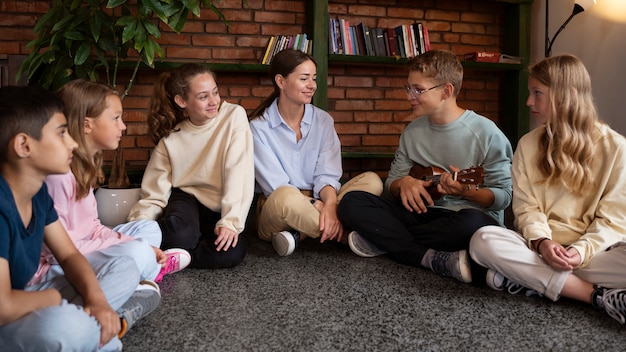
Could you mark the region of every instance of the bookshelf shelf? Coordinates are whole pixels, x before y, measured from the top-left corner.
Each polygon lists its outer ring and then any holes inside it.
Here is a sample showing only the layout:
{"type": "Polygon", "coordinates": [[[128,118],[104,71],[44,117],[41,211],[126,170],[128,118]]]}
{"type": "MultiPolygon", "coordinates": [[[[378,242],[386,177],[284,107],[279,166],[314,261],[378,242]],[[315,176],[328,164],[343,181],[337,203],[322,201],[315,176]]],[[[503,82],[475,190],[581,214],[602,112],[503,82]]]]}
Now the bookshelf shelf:
{"type": "MultiPolygon", "coordinates": [[[[202,65],[205,65],[215,72],[268,72],[270,66],[256,63],[212,63],[196,62],[202,65]]],[[[154,63],[154,69],[159,70],[168,70],[176,68],[191,61],[180,62],[168,61],[158,61],[154,63]]],[[[119,63],[120,69],[134,69],[136,62],[124,61],[119,63]]],[[[143,63],[140,65],[140,69],[149,69],[150,67],[143,63]]],[[[109,64],[113,66],[113,63],[109,64]]]]}
{"type": "MultiPolygon", "coordinates": [[[[331,63],[348,63],[358,65],[360,64],[365,65],[402,65],[407,63],[408,59],[404,58],[387,56],[383,57],[379,56],[347,55],[330,54],[327,60],[331,63]]],[[[464,68],[485,70],[502,71],[518,71],[522,68],[522,64],[496,63],[465,61],[461,61],[464,68]]]]}

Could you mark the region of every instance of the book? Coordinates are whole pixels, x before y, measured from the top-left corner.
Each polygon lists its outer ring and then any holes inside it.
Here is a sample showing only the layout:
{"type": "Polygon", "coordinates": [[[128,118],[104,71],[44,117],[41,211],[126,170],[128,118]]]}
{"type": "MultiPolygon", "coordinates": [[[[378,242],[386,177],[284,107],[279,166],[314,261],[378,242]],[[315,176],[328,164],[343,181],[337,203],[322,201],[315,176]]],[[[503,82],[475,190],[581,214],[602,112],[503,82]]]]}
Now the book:
{"type": "Polygon", "coordinates": [[[365,27],[363,23],[362,22],[355,26],[356,35],[358,43],[358,45],[360,48],[360,55],[368,55],[367,47],[365,41],[365,27]]]}
{"type": "Polygon", "coordinates": [[[485,62],[489,62],[494,63],[499,62],[499,60],[500,54],[496,52],[472,52],[464,55],[464,60],[468,61],[485,62]]]}
{"type": "Polygon", "coordinates": [[[350,28],[349,21],[348,21],[344,19],[339,19],[340,25],[340,30],[344,52],[345,55],[353,55],[354,53],[352,50],[352,46],[350,32],[350,28]]]}
{"type": "Polygon", "coordinates": [[[379,56],[387,56],[387,54],[385,50],[385,43],[383,33],[383,29],[381,28],[375,28],[374,31],[376,43],[377,51],[376,55],[379,56]]]}
{"type": "Polygon", "coordinates": [[[261,63],[263,64],[267,64],[269,55],[273,48],[273,46],[275,42],[276,37],[275,36],[271,36],[270,38],[263,57],[261,63]]]}
{"type": "Polygon", "coordinates": [[[504,54],[500,54],[500,56],[498,62],[502,63],[521,64],[522,62],[521,58],[517,56],[515,56],[504,54]]]}
{"type": "Polygon", "coordinates": [[[404,49],[405,45],[404,40],[402,28],[402,26],[398,26],[394,28],[395,36],[397,40],[398,49],[398,53],[401,58],[407,58],[406,53],[404,49]]]}
{"type": "Polygon", "coordinates": [[[339,52],[338,51],[334,29],[334,22],[335,20],[331,18],[328,23],[329,23],[328,42],[328,49],[330,54],[336,54],[339,52]]]}
{"type": "Polygon", "coordinates": [[[334,38],[337,48],[336,54],[344,54],[344,48],[343,43],[340,26],[340,21],[337,19],[333,19],[334,22],[333,27],[334,38]]]}
{"type": "Polygon", "coordinates": [[[414,56],[420,55],[421,53],[421,49],[419,37],[419,23],[415,23],[410,25],[410,26],[412,33],[412,38],[414,46],[414,56]]]}
{"type": "Polygon", "coordinates": [[[397,43],[397,35],[394,30],[393,28],[387,28],[387,35],[389,43],[390,55],[391,56],[398,56],[399,54],[397,43]]]}
{"type": "Polygon", "coordinates": [[[367,55],[369,56],[373,56],[374,54],[374,47],[372,43],[372,37],[371,28],[367,26],[363,26],[363,30],[365,34],[365,47],[367,51],[367,55]]]}
{"type": "Polygon", "coordinates": [[[426,52],[425,47],[425,42],[424,35],[423,24],[419,22],[418,21],[417,26],[418,28],[417,33],[419,37],[419,41],[418,39],[419,45],[419,54],[423,54],[426,52]]]}
{"type": "Polygon", "coordinates": [[[385,28],[384,30],[383,28],[383,38],[385,46],[385,56],[391,56],[391,50],[389,46],[389,40],[388,33],[385,28]]]}
{"type": "Polygon", "coordinates": [[[424,46],[425,52],[431,50],[431,46],[428,32],[427,27],[424,25],[422,25],[424,37],[424,46]]]}

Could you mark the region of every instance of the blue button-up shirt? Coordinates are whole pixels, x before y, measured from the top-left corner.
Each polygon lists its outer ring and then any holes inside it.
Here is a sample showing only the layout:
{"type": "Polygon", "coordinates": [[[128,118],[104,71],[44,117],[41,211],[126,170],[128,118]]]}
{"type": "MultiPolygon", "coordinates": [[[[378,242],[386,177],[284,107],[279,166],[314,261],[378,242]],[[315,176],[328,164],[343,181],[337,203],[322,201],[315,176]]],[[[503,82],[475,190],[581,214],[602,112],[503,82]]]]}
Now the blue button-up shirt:
{"type": "Polygon", "coordinates": [[[327,112],[310,104],[306,104],[303,118],[300,126],[302,137],[300,141],[296,141],[296,134],[283,119],[278,110],[278,97],[265,111],[262,116],[253,119],[250,123],[254,144],[254,151],[255,177],[257,185],[257,190],[261,191],[267,196],[280,186],[290,185],[302,190],[312,190],[314,197],[319,198],[319,191],[329,184],[338,191],[340,187],[340,178],[342,174],[340,142],[334,128],[334,120],[327,112]]]}

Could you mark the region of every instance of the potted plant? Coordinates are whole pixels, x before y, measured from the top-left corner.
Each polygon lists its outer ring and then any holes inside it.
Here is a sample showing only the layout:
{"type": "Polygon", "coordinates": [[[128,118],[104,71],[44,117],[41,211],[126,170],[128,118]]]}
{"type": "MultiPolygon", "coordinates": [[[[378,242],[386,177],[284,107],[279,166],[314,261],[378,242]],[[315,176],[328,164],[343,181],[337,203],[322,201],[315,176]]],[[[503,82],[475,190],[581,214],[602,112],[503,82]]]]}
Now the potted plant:
{"type": "MultiPolygon", "coordinates": [[[[53,0],[49,11],[38,20],[34,28],[37,38],[28,43],[26,48],[32,50],[20,66],[18,77],[26,75],[30,83],[49,89],[55,90],[70,80],[78,78],[104,82],[113,87],[118,87],[118,72],[121,63],[130,62],[134,67],[130,78],[120,90],[122,99],[129,93],[141,64],[154,69],[155,57],[163,58],[163,52],[157,40],[160,36],[159,23],[165,24],[177,33],[181,32],[190,14],[199,18],[201,5],[215,12],[223,23],[228,24],[224,16],[211,0],[53,0]]],[[[109,203],[98,199],[101,220],[112,224],[128,214],[128,208],[139,198],[139,187],[132,191],[129,200],[121,199],[121,189],[130,189],[131,185],[127,173],[122,144],[120,144],[114,155],[108,180],[109,196],[115,201],[109,203]],[[112,211],[114,219],[109,220],[106,211],[112,211]]],[[[96,194],[103,193],[103,186],[96,194]]]]}

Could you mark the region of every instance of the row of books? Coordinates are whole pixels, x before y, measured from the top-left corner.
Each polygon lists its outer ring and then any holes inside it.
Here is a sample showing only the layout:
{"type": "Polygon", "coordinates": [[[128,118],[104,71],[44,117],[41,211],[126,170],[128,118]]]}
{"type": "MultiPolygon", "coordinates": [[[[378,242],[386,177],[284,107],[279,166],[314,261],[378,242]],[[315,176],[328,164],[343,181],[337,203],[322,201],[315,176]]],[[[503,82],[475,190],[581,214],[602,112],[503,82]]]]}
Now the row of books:
{"type": "Polygon", "coordinates": [[[330,19],[329,24],[329,52],[332,54],[355,55],[374,56],[396,56],[404,58],[410,58],[424,53],[430,49],[430,42],[427,29],[425,25],[421,23],[417,23],[402,25],[392,28],[372,28],[361,23],[357,25],[350,25],[349,21],[344,19],[330,19]]]}
{"type": "Polygon", "coordinates": [[[312,41],[308,39],[306,34],[297,34],[295,35],[283,35],[271,36],[267,46],[261,63],[269,65],[273,57],[279,52],[286,49],[294,49],[302,51],[311,55],[312,45],[312,41]]]}

